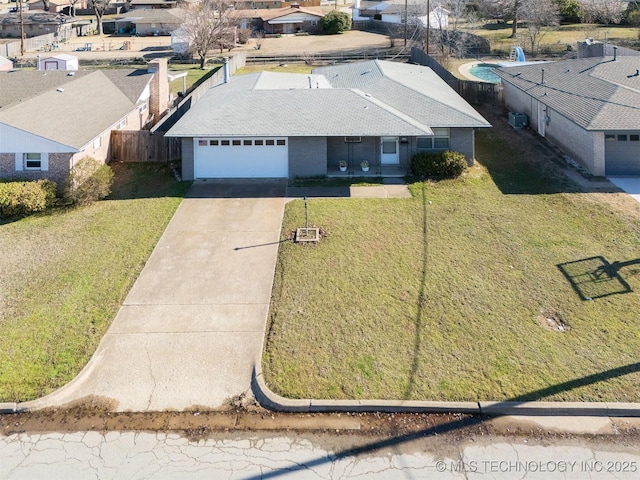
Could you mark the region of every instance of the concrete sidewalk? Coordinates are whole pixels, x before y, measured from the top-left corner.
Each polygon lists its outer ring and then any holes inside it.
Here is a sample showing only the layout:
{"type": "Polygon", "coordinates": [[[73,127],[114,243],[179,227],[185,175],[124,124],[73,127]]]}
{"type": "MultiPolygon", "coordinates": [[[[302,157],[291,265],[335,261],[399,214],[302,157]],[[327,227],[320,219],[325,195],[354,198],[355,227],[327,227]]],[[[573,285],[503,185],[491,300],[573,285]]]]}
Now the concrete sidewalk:
{"type": "Polygon", "coordinates": [[[195,182],[175,214],[90,362],[72,382],[42,399],[18,405],[28,409],[59,406],[73,402],[89,401],[102,403],[115,411],[153,411],[195,408],[220,409],[226,407],[230,398],[251,390],[252,371],[260,362],[284,207],[285,182],[276,181],[246,182],[209,182],[195,182]]]}

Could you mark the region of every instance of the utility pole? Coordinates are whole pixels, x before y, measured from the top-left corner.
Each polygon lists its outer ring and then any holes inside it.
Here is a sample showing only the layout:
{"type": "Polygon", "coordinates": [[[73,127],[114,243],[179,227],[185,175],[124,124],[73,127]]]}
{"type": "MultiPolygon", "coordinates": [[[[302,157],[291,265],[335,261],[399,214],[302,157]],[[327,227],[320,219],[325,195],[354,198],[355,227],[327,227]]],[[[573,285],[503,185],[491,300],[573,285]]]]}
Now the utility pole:
{"type": "Polygon", "coordinates": [[[404,47],[406,47],[407,43],[407,38],[408,18],[408,0],[405,0],[404,7],[404,47]]]}
{"type": "Polygon", "coordinates": [[[429,55],[429,51],[430,31],[430,20],[431,16],[430,7],[430,0],[427,0],[427,22],[426,43],[426,51],[427,55],[429,55]]]}
{"type": "Polygon", "coordinates": [[[19,9],[20,18],[21,40],[21,56],[23,59],[24,55],[24,43],[25,37],[24,26],[23,5],[23,0],[18,0],[19,3],[17,4],[19,9]]]}

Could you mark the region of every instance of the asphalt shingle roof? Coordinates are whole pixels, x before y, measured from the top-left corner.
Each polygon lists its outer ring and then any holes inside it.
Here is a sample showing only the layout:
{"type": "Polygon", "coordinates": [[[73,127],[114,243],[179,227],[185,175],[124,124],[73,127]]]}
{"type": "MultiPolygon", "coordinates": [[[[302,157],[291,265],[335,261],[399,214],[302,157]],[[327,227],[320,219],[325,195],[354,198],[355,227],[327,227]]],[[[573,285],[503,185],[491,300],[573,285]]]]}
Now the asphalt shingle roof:
{"type": "Polygon", "coordinates": [[[427,67],[380,61],[370,61],[336,67],[327,67],[314,70],[312,77],[313,88],[309,88],[308,75],[261,73],[232,77],[229,83],[215,86],[168,132],[168,136],[337,136],[430,135],[432,127],[489,127],[489,123],[427,67]]]}
{"type": "Polygon", "coordinates": [[[557,62],[495,69],[495,73],[501,77],[504,82],[512,84],[587,130],[633,130],[640,129],[640,73],[636,74],[640,64],[640,57],[618,57],[614,62],[613,57],[568,60],[557,62]],[[542,69],[544,69],[544,84],[542,84],[542,69]]]}
{"type": "Polygon", "coordinates": [[[72,76],[62,71],[20,71],[0,72],[0,122],[71,147],[79,149],[85,146],[99,134],[117,122],[135,108],[138,99],[151,78],[152,74],[129,70],[78,71],[72,76]]]}

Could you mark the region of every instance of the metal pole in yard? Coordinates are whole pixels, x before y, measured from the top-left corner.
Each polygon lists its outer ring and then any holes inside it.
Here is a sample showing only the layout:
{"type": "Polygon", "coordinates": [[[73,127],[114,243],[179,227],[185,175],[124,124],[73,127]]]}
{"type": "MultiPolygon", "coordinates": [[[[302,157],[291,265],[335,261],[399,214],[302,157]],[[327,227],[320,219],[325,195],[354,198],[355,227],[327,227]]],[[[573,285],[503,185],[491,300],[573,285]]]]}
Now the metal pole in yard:
{"type": "Polygon", "coordinates": [[[307,202],[307,198],[305,195],[304,199],[305,207],[305,236],[308,236],[308,211],[307,202]]]}

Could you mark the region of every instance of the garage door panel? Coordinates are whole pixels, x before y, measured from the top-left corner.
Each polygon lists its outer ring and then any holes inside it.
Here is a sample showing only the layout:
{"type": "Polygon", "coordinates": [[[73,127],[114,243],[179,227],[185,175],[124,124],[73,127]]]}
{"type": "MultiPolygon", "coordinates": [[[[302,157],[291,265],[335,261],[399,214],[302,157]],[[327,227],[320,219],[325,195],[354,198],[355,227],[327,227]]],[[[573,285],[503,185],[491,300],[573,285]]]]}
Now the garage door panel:
{"type": "Polygon", "coordinates": [[[261,139],[245,138],[232,140],[224,139],[201,139],[196,142],[195,167],[196,178],[288,178],[288,148],[286,139],[261,139]]]}
{"type": "Polygon", "coordinates": [[[640,133],[618,132],[620,133],[611,133],[605,135],[605,160],[606,158],[605,171],[606,175],[640,175],[640,133]]]}

